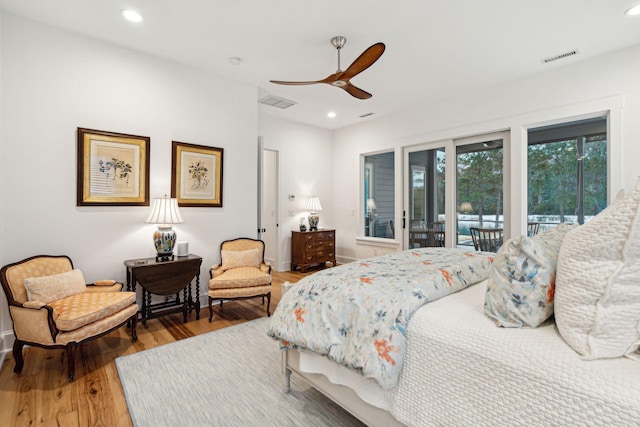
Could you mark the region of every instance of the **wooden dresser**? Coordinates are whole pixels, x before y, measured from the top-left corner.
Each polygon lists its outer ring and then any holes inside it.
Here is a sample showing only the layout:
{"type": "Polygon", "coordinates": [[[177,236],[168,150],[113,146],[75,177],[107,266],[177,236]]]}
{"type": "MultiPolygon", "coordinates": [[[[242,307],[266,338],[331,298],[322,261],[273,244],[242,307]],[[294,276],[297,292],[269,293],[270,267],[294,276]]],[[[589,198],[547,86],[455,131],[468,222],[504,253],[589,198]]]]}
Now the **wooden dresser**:
{"type": "Polygon", "coordinates": [[[307,268],[311,265],[318,264],[324,264],[327,262],[332,262],[334,267],[336,266],[335,249],[335,230],[320,230],[306,232],[292,231],[292,238],[291,269],[293,272],[298,265],[302,272],[306,272],[307,268]]]}

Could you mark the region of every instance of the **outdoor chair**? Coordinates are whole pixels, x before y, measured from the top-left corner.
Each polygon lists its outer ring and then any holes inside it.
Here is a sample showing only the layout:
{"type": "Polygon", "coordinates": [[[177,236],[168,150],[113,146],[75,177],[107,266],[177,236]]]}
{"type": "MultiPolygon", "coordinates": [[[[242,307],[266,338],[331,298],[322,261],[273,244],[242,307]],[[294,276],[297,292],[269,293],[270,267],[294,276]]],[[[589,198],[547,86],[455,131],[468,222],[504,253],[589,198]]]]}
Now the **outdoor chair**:
{"type": "Polygon", "coordinates": [[[210,277],[208,294],[209,306],[209,323],[213,317],[213,310],[212,305],[214,301],[220,301],[220,309],[223,309],[223,301],[261,297],[263,305],[265,297],[267,298],[267,315],[270,316],[271,285],[272,281],[270,264],[264,261],[264,254],[265,246],[263,241],[247,238],[240,238],[222,242],[220,250],[221,256],[221,263],[212,266],[210,270],[210,277]]]}
{"type": "Polygon", "coordinates": [[[538,222],[528,222],[527,231],[528,238],[529,237],[531,237],[535,235],[539,232],[540,227],[540,223],[538,222]]]}
{"type": "Polygon", "coordinates": [[[74,270],[72,260],[66,256],[39,255],[0,268],[0,280],[7,299],[15,337],[13,352],[15,363],[14,372],[19,374],[23,370],[24,362],[22,351],[25,344],[50,349],[65,349],[68,360],[68,377],[70,382],[74,380],[75,355],[77,347],[87,341],[103,336],[130,321],[132,342],[137,340],[136,330],[138,306],[134,292],[121,292],[122,284],[112,280],[103,280],[87,285],[80,270],[74,270]]]}
{"type": "Polygon", "coordinates": [[[480,251],[497,252],[503,243],[503,229],[470,228],[472,238],[475,249],[480,251]]]}

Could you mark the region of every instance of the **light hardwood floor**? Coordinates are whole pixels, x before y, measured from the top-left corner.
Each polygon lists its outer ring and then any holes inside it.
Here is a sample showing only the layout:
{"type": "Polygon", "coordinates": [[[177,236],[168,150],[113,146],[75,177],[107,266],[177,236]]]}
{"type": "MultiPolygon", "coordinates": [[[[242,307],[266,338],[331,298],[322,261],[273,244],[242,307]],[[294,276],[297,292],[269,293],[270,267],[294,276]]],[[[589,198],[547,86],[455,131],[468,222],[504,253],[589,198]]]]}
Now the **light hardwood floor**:
{"type": "MultiPolygon", "coordinates": [[[[227,327],[266,316],[266,304],[261,306],[261,299],[232,301],[224,304],[224,310],[215,307],[213,323],[208,323],[208,307],[202,307],[199,320],[195,320],[195,312],[190,313],[188,323],[182,323],[182,314],[175,314],[148,321],[146,327],[138,323],[138,342],[132,343],[128,329],[123,327],[105,336],[89,342],[79,347],[76,357],[75,382],[68,383],[66,357],[63,350],[46,350],[31,346],[24,350],[25,361],[22,373],[18,375],[13,373],[15,363],[12,354],[8,353],[0,370],[0,426],[30,426],[34,425],[55,426],[132,426],[115,363],[116,357],[134,353],[182,339],[227,327]]],[[[306,273],[294,272],[273,273],[273,287],[271,305],[272,313],[280,299],[282,283],[286,281],[293,283],[319,269],[315,267],[306,273]]]]}

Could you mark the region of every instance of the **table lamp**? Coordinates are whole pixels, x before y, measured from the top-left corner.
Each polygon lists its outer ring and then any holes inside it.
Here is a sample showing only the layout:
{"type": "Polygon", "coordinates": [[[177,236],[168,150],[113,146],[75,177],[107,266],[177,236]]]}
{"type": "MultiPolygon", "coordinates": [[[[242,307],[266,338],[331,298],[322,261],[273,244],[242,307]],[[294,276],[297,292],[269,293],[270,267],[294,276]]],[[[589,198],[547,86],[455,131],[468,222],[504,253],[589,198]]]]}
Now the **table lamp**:
{"type": "Polygon", "coordinates": [[[173,259],[173,251],[177,237],[175,232],[172,228],[171,224],[183,223],[184,219],[181,215],[178,204],[177,199],[173,198],[168,198],[165,194],[165,198],[155,198],[151,212],[145,221],[147,223],[158,224],[158,228],[153,235],[153,239],[157,254],[156,261],[167,261],[173,259]]]}
{"type": "Polygon", "coordinates": [[[310,211],[308,218],[309,226],[309,231],[318,231],[319,216],[317,212],[318,211],[322,210],[322,208],[318,197],[312,196],[307,199],[306,209],[310,211]]]}

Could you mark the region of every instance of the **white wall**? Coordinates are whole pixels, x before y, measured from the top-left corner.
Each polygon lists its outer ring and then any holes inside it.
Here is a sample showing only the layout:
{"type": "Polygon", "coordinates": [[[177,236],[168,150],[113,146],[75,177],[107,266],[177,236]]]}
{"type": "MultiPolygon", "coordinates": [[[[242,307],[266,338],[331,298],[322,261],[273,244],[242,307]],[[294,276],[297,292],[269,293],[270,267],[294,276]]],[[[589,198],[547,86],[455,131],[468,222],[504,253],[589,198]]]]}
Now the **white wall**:
{"type": "MultiPolygon", "coordinates": [[[[304,215],[307,226],[306,218],[308,213],[305,209],[307,197],[314,195],[319,196],[323,209],[320,213],[319,226],[328,229],[336,227],[333,212],[334,200],[332,188],[334,172],[332,161],[332,131],[292,122],[261,113],[259,117],[258,133],[262,136],[265,149],[277,150],[279,154],[280,177],[279,206],[280,215],[278,236],[280,265],[276,267],[276,271],[285,271],[290,269],[291,255],[291,230],[299,230],[298,219],[304,215]],[[289,201],[288,195],[295,195],[295,201],[289,201]],[[289,216],[291,211],[294,216],[289,216]]],[[[336,252],[341,252],[339,246],[336,252]]]]}
{"type": "MultiPolygon", "coordinates": [[[[223,208],[182,208],[186,223],[175,226],[179,239],[190,241],[190,251],[203,257],[200,293],[206,295],[209,265],[219,261],[220,241],[240,236],[255,237],[257,228],[257,88],[224,79],[176,64],[46,26],[5,13],[1,19],[2,61],[2,127],[0,151],[1,170],[0,265],[38,254],[68,254],[90,282],[104,277],[125,281],[124,260],[155,256],[151,235],[156,226],[143,223],[149,207],[76,207],[76,128],[82,127],[151,137],[150,194],[152,198],[171,193],[171,140],[224,148],[223,208]]],[[[5,302],[0,305],[3,332],[12,329],[5,302]]]]}
{"type": "MultiPolygon", "coordinates": [[[[360,154],[385,149],[396,149],[396,187],[400,195],[402,174],[401,165],[402,147],[411,145],[509,129],[511,133],[511,170],[512,174],[510,210],[514,218],[510,224],[515,234],[522,225],[526,204],[526,184],[521,174],[526,164],[526,153],[523,126],[565,116],[579,115],[590,109],[597,109],[604,105],[620,105],[615,112],[620,129],[613,129],[612,142],[617,153],[618,164],[612,165],[614,194],[620,186],[630,191],[640,173],[640,85],[640,46],[610,54],[591,60],[553,68],[532,77],[506,83],[497,87],[478,90],[463,97],[438,100],[432,100],[422,108],[409,110],[336,131],[333,143],[334,179],[334,216],[343,258],[356,259],[371,256],[380,248],[356,243],[359,218],[348,215],[352,209],[359,210],[360,190],[359,184],[360,154]]],[[[401,204],[397,203],[396,219],[401,217],[401,204]]]]}
{"type": "MultiPolygon", "coordinates": [[[[2,332],[10,328],[10,323],[8,323],[4,314],[5,307],[7,307],[6,299],[3,291],[0,296],[0,353],[4,346],[4,335],[2,332]]],[[[3,26],[2,21],[3,14],[0,10],[0,82],[3,82],[2,76],[3,74],[3,43],[2,30],[3,26]]],[[[4,202],[4,181],[3,176],[0,172],[0,201],[4,202]]],[[[0,135],[3,135],[3,103],[0,101],[0,135]]],[[[0,230],[4,230],[4,210],[0,205],[0,230]]],[[[0,171],[4,169],[4,150],[0,149],[0,171]]],[[[3,84],[0,84],[0,100],[4,99],[3,92],[3,84]]],[[[0,243],[0,260],[2,260],[4,251],[2,246],[0,243]]],[[[5,353],[1,352],[0,355],[0,366],[2,365],[5,353]]]]}

